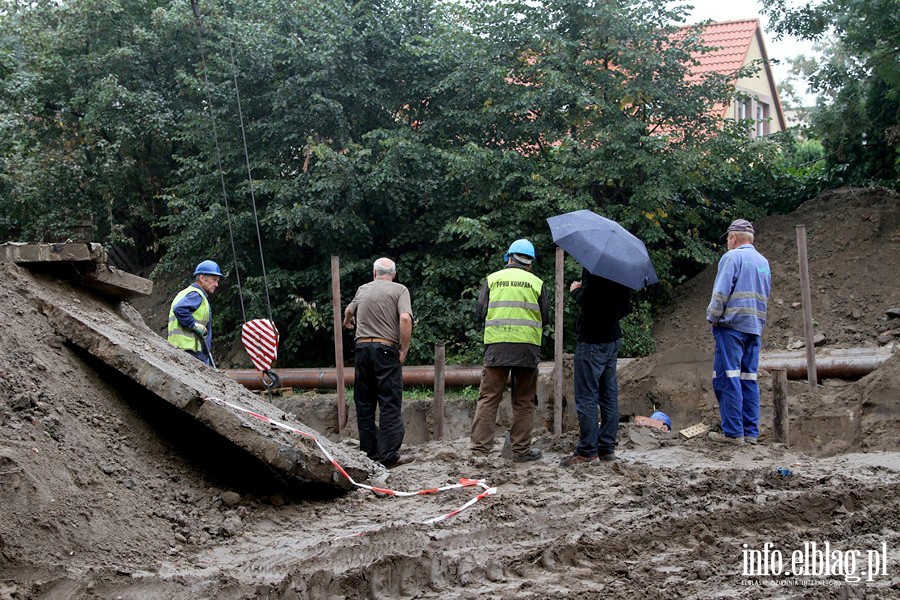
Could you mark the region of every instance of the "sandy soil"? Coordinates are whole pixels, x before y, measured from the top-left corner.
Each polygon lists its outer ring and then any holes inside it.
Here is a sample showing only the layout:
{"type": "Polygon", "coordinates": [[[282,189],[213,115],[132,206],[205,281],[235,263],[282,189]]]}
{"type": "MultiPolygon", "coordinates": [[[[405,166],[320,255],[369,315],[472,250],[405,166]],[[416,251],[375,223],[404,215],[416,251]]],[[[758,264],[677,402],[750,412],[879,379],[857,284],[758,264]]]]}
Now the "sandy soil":
{"type": "MultiPolygon", "coordinates": [[[[470,598],[486,596],[500,598],[900,598],[900,439],[896,434],[900,411],[900,354],[858,382],[825,382],[815,400],[805,395],[803,383],[791,382],[798,415],[816,416],[824,407],[859,431],[858,443],[834,445],[821,426],[799,434],[821,436],[816,450],[803,452],[770,442],[736,449],[623,423],[618,462],[564,470],[556,465],[575,445],[574,431],[557,438],[537,432],[535,443],[546,453],[540,461],[519,466],[497,455],[487,459],[471,456],[465,437],[416,445],[417,462],[393,471],[386,487],[410,492],[450,484],[465,478],[482,479],[496,490],[456,516],[436,524],[423,523],[460,507],[479,493],[472,486],[439,494],[396,498],[359,490],[333,497],[304,497],[259,474],[233,449],[169,414],[159,414],[139,387],[64,343],[26,294],[20,278],[0,278],[0,518],[0,599],[470,598]],[[745,576],[742,571],[748,551],[777,550],[787,556],[813,542],[859,559],[836,576],[745,576]],[[867,552],[885,551],[886,565],[876,574],[848,582],[869,568],[867,552]]],[[[759,221],[759,247],[776,266],[776,294],[766,347],[779,348],[802,336],[790,276],[795,222],[802,218],[809,229],[817,323],[831,344],[875,346],[892,342],[897,324],[884,311],[900,304],[896,282],[900,243],[896,196],[842,191],[807,203],[797,214],[759,221]],[[824,250],[812,242],[825,239],[830,245],[824,250]]],[[[679,305],[659,326],[660,349],[704,343],[692,328],[699,309],[700,329],[711,278],[708,271],[685,286],[679,305]]],[[[73,303],[85,293],[72,289],[73,303]]]]}
{"type": "MultiPolygon", "coordinates": [[[[900,339],[900,319],[887,317],[886,310],[900,307],[900,287],[897,283],[900,261],[900,195],[885,190],[844,188],[827,192],[803,204],[794,214],[765,217],[755,223],[755,247],[769,260],[774,278],[766,329],[763,335],[764,352],[803,348],[804,330],[802,314],[796,226],[805,224],[814,327],[815,333],[823,335],[820,347],[874,347],[889,344],[900,339]]],[[[712,265],[679,288],[676,304],[655,323],[654,335],[659,353],[680,346],[699,346],[712,352],[712,335],[698,335],[709,331],[705,314],[716,272],[716,265],[712,265]]]]}

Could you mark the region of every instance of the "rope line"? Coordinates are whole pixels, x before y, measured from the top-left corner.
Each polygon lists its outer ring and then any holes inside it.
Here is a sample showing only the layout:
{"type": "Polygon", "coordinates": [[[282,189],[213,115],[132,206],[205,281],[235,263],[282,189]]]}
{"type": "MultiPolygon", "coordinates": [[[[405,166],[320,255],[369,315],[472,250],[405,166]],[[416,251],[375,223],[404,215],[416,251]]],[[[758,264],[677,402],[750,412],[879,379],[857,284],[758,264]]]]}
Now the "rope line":
{"type": "Polygon", "coordinates": [[[228,24],[228,8],[226,0],[223,0],[224,22],[225,37],[228,42],[229,55],[232,75],[235,90],[240,127],[242,141],[254,219],[259,249],[260,261],[264,285],[268,319],[274,323],[270,298],[259,223],[255,195],[255,189],[250,162],[245,130],[236,66],[234,58],[233,45],[228,24]]]}
{"type": "MultiPolygon", "coordinates": [[[[430,525],[446,520],[458,514],[472,506],[480,500],[486,497],[497,493],[497,488],[489,485],[485,480],[462,478],[456,483],[446,485],[441,487],[417,490],[413,492],[399,491],[356,482],[319,441],[317,437],[309,433],[271,418],[265,415],[215,397],[203,398],[220,406],[229,408],[247,414],[278,428],[311,440],[315,443],[320,451],[338,472],[355,487],[368,490],[379,495],[397,497],[406,497],[431,495],[450,490],[471,487],[476,487],[482,489],[477,495],[458,508],[447,513],[421,522],[421,524],[430,525]]],[[[351,537],[362,535],[368,532],[360,532],[346,537],[351,537]]]]}
{"type": "Polygon", "coordinates": [[[226,210],[227,224],[235,271],[236,280],[243,321],[247,321],[244,301],[236,253],[229,199],[225,182],[216,122],[213,110],[213,105],[207,71],[207,67],[203,48],[204,44],[202,33],[202,20],[197,0],[190,0],[197,27],[198,46],[200,53],[203,76],[208,103],[208,111],[212,126],[214,140],[215,144],[217,165],[226,210]]]}

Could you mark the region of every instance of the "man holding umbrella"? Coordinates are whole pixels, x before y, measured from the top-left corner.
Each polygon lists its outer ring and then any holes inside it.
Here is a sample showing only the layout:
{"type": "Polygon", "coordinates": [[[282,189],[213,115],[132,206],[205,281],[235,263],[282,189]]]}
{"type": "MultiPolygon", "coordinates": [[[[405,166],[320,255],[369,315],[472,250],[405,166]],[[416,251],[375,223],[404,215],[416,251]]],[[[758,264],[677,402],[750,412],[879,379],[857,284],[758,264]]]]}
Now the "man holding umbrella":
{"type": "Polygon", "coordinates": [[[615,460],[615,449],[618,427],[618,391],[616,369],[622,334],[619,320],[631,312],[630,291],[658,282],[658,278],[643,242],[616,222],[585,209],[547,218],[555,243],[571,255],[584,267],[581,280],[571,283],[570,290],[581,309],[577,324],[578,338],[574,366],[576,408],[579,420],[580,438],[574,454],[562,460],[561,467],[582,464],[598,464],[600,460],[615,460]],[[598,408],[601,423],[598,427],[598,408]]]}
{"type": "Polygon", "coordinates": [[[619,320],[631,312],[630,290],[625,286],[591,273],[583,268],[582,279],[571,284],[570,291],[580,310],[576,326],[578,342],[574,357],[574,389],[580,436],[574,455],[563,459],[561,466],[572,466],[585,463],[596,464],[601,460],[608,461],[614,460],[619,420],[617,372],[617,359],[621,344],[622,333],[619,320]],[[598,426],[598,407],[600,422],[598,426]]]}

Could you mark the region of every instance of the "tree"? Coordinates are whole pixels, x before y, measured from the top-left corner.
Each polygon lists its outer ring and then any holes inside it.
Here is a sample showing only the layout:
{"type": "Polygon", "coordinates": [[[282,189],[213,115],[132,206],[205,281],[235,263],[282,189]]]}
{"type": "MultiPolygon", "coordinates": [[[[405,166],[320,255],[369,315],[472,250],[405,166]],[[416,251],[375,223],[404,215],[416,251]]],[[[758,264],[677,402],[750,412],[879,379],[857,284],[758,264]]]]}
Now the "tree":
{"type": "Polygon", "coordinates": [[[820,92],[820,102],[811,117],[813,135],[821,138],[836,182],[854,183],[877,182],[895,186],[900,172],[900,68],[900,17],[894,0],[829,0],[795,9],[788,8],[784,0],[765,0],[765,9],[776,32],[817,41],[824,60],[803,62],[812,88],[820,92]]]}
{"type": "MultiPolygon", "coordinates": [[[[675,35],[684,10],[668,8],[665,0],[444,2],[437,0],[332,0],[199,3],[199,20],[183,1],[137,0],[50,2],[24,5],[4,0],[10,18],[1,25],[0,100],[11,112],[0,124],[9,135],[0,148],[0,214],[15,215],[0,224],[0,236],[34,239],[62,238],[83,214],[94,220],[98,241],[122,243],[149,231],[159,272],[187,273],[200,257],[217,259],[227,274],[216,309],[216,329],[236,338],[241,320],[272,315],[282,333],[282,364],[321,364],[322,348],[330,348],[330,256],[341,256],[344,299],[371,277],[372,262],[382,254],[397,260],[401,280],[410,287],[417,321],[410,360],[429,360],[435,340],[445,341],[450,360],[476,361],[482,347],[472,308],[482,277],[502,266],[501,255],[512,240],[527,236],[539,250],[535,270],[553,289],[553,247],[546,217],[586,207],[618,220],[647,243],[663,284],[642,298],[627,344],[628,353],[649,352],[652,305],[667,299],[676,283],[714,259],[721,223],[766,209],[764,168],[778,157],[777,143],[748,141],[737,125],[720,126],[712,107],[730,101],[731,83],[719,74],[688,82],[686,75],[692,53],[705,50],[697,35],[675,35]]],[[[581,270],[570,260],[566,279],[577,277],[581,270]]]]}
{"type": "Polygon", "coordinates": [[[3,183],[7,189],[0,199],[4,213],[10,216],[1,231],[7,237],[30,240],[53,240],[68,237],[75,227],[91,223],[100,239],[127,245],[139,238],[142,252],[154,252],[149,224],[165,212],[157,196],[167,188],[175,166],[172,160],[175,127],[180,113],[175,87],[177,64],[170,52],[178,36],[156,36],[161,2],[124,0],[99,3],[86,0],[67,2],[3,3],[0,30],[8,73],[0,92],[8,110],[7,119],[11,141],[3,156],[3,183]]]}

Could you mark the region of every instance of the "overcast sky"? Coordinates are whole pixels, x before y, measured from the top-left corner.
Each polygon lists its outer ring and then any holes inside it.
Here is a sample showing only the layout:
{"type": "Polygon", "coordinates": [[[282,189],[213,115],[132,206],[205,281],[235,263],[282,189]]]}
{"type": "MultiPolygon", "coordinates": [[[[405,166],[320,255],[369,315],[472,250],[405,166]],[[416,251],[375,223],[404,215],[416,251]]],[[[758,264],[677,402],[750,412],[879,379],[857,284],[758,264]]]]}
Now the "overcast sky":
{"type": "MultiPolygon", "coordinates": [[[[775,34],[768,29],[768,19],[762,13],[762,3],[758,0],[684,0],[677,2],[672,1],[672,5],[682,4],[695,6],[687,20],[688,24],[708,19],[719,21],[759,18],[763,29],[763,35],[769,59],[780,59],[781,64],[773,65],[773,73],[778,83],[787,78],[789,67],[786,59],[801,54],[812,54],[812,43],[786,37],[776,42],[775,34]]],[[[805,105],[814,104],[814,96],[807,94],[803,96],[805,105]]],[[[798,93],[806,92],[804,83],[799,82],[795,86],[798,93]]],[[[789,1],[788,6],[797,6],[797,1],[789,1]]]]}

